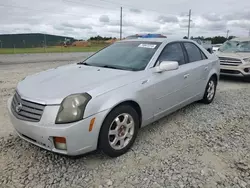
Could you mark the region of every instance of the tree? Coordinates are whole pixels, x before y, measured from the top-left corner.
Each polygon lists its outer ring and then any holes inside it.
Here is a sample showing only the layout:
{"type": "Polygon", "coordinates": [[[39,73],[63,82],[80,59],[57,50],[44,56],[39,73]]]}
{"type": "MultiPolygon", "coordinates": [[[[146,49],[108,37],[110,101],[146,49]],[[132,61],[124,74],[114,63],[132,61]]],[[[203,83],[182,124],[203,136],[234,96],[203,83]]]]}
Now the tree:
{"type": "Polygon", "coordinates": [[[236,38],[236,36],[230,36],[229,35],[228,40],[234,39],[232,38],[236,38]]]}
{"type": "Polygon", "coordinates": [[[188,39],[188,37],[186,36],[184,36],[183,39],[188,39]]]}
{"type": "Polygon", "coordinates": [[[91,37],[87,40],[92,41],[104,41],[112,39],[112,37],[103,37],[99,35],[98,35],[94,37],[91,37]]]}
{"type": "Polygon", "coordinates": [[[216,36],[214,37],[209,37],[204,39],[207,40],[211,40],[212,42],[212,44],[221,44],[225,42],[226,41],[228,40],[223,36],[216,36]]]}

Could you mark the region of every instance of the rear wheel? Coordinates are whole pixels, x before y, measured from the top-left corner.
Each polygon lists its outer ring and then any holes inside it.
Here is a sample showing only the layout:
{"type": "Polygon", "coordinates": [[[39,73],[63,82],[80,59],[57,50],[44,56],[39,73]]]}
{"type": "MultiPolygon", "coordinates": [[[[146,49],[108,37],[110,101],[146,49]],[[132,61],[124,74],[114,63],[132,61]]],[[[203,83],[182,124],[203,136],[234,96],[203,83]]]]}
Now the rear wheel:
{"type": "Polygon", "coordinates": [[[105,119],[100,132],[99,141],[99,148],[107,155],[111,157],[116,157],[126,153],[133,144],[137,136],[138,131],[139,127],[139,117],[136,111],[131,106],[127,105],[117,106],[114,110],[113,109],[110,113],[105,119]]]}
{"type": "Polygon", "coordinates": [[[215,77],[211,77],[207,84],[204,96],[203,97],[202,102],[206,104],[210,104],[213,100],[215,96],[217,84],[216,78],[215,77]]]}

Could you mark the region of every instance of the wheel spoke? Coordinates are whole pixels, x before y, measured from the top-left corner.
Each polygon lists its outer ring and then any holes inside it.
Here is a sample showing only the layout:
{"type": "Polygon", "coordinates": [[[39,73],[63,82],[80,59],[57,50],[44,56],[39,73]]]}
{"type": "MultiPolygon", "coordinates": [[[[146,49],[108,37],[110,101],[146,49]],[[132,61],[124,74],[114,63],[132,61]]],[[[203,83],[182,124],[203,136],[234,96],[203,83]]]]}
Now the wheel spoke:
{"type": "Polygon", "coordinates": [[[211,93],[208,93],[207,98],[210,99],[211,95],[210,97],[211,93]]]}
{"type": "Polygon", "coordinates": [[[133,134],[132,136],[130,132],[129,131],[126,135],[126,137],[130,139],[131,137],[132,139],[133,134]]]}
{"type": "Polygon", "coordinates": [[[112,147],[116,147],[117,142],[119,141],[117,137],[116,136],[112,142],[110,142],[110,144],[112,147]]]}
{"type": "Polygon", "coordinates": [[[124,123],[126,125],[128,121],[128,117],[129,118],[127,114],[125,114],[124,117],[123,121],[121,122],[124,126],[124,123]]]}
{"type": "Polygon", "coordinates": [[[117,117],[115,120],[117,127],[115,128],[119,128],[121,126],[121,122],[119,118],[117,117]]]}
{"type": "Polygon", "coordinates": [[[114,130],[109,130],[109,135],[117,135],[117,130],[116,129],[114,130]]]}
{"type": "Polygon", "coordinates": [[[130,123],[126,125],[126,128],[130,129],[131,128],[134,126],[134,122],[131,121],[130,123]]]}
{"type": "Polygon", "coordinates": [[[124,139],[120,139],[120,148],[123,148],[124,146],[125,140],[124,139]]]}

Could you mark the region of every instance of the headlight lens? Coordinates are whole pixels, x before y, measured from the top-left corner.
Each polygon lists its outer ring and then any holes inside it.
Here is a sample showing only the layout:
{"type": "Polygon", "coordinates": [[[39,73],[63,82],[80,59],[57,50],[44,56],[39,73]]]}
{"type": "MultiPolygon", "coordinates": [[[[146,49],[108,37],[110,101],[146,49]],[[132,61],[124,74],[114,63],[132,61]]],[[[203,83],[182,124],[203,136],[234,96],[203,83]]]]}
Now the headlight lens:
{"type": "Polygon", "coordinates": [[[250,58],[246,58],[242,60],[246,61],[244,62],[250,63],[250,58]]]}
{"type": "Polygon", "coordinates": [[[81,120],[83,117],[84,111],[87,104],[91,98],[91,97],[89,94],[85,93],[81,94],[76,94],[70,95],[63,100],[59,109],[56,119],[55,123],[58,124],[70,123],[73,122],[81,120]]]}

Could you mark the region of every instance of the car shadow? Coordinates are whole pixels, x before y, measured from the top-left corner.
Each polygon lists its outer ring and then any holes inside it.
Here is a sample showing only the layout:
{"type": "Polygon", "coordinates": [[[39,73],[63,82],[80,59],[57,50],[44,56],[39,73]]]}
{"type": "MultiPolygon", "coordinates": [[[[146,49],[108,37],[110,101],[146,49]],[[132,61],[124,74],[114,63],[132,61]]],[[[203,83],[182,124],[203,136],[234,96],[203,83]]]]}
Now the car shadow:
{"type": "Polygon", "coordinates": [[[220,75],[220,80],[232,82],[236,83],[235,82],[243,83],[242,82],[246,83],[250,83],[250,77],[247,78],[243,77],[238,77],[230,76],[220,75]]]}

